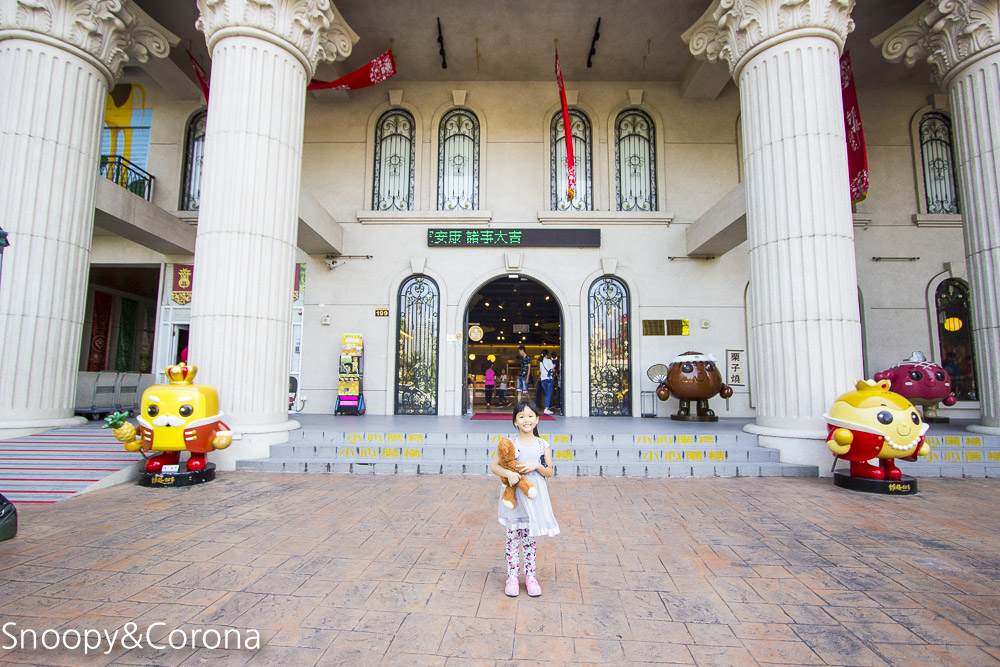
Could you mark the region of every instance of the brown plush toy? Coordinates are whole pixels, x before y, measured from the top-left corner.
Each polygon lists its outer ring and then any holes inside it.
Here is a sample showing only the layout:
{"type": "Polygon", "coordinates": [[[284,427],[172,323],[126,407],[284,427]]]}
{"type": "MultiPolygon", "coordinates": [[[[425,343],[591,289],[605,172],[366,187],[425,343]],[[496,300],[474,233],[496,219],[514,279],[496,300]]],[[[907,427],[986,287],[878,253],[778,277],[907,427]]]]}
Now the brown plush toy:
{"type": "Polygon", "coordinates": [[[537,494],[537,490],[523,475],[519,469],[522,464],[516,460],[516,450],[512,441],[505,437],[500,439],[497,451],[497,455],[500,466],[505,469],[522,475],[516,485],[511,486],[507,478],[501,478],[505,488],[502,495],[502,503],[511,510],[517,506],[515,494],[515,487],[520,488],[527,498],[534,498],[537,494]]]}

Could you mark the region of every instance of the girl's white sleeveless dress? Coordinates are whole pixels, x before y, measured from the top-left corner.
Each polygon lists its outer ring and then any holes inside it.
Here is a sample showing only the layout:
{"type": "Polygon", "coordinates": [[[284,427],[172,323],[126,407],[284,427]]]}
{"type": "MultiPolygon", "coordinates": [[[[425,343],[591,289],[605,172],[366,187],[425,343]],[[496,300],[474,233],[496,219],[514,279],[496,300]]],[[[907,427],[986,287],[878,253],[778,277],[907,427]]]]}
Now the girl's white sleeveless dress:
{"type": "MultiPolygon", "coordinates": [[[[498,522],[509,529],[528,528],[531,536],[555,536],[561,531],[554,516],[546,484],[546,479],[537,471],[532,471],[524,477],[537,488],[537,496],[533,499],[527,498],[520,489],[514,489],[517,506],[513,509],[509,509],[498,499],[498,522]]],[[[538,462],[544,450],[549,447],[547,441],[536,437],[532,443],[519,442],[516,435],[511,438],[517,452],[517,460],[523,463],[538,462]]]]}

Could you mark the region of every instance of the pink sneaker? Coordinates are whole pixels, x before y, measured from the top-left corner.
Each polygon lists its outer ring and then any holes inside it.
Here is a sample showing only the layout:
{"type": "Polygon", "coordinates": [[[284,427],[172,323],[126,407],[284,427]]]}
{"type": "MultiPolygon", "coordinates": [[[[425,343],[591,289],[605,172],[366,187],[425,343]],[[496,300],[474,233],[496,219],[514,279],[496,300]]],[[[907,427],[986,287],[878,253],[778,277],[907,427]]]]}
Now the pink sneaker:
{"type": "Polygon", "coordinates": [[[505,595],[512,597],[517,597],[519,593],[519,583],[517,575],[513,575],[508,577],[506,582],[505,589],[505,595]]]}
{"type": "Polygon", "coordinates": [[[542,592],[537,580],[534,576],[527,575],[525,578],[525,583],[527,592],[529,596],[535,597],[540,596],[542,592]]]}

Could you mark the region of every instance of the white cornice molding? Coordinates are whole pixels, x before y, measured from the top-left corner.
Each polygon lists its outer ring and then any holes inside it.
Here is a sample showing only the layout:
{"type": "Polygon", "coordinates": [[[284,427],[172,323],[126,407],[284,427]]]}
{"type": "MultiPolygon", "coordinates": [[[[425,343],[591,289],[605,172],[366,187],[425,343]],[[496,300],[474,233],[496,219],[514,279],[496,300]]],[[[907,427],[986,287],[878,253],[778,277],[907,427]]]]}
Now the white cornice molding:
{"type": "Polygon", "coordinates": [[[237,35],[270,36],[298,56],[310,77],[314,74],[318,62],[344,60],[349,56],[359,37],[342,19],[340,13],[330,0],[196,0],[200,14],[195,26],[204,33],[210,54],[218,41],[227,36],[237,35]]]}
{"type": "Polygon", "coordinates": [[[964,66],[1000,49],[1000,0],[926,0],[903,19],[870,41],[889,62],[902,62],[910,68],[919,60],[925,60],[931,67],[931,79],[946,88],[954,74],[964,66]]]}
{"type": "Polygon", "coordinates": [[[654,225],[669,226],[674,220],[675,215],[671,212],[650,212],[646,213],[626,211],[555,211],[548,210],[536,212],[538,222],[548,225],[585,226],[609,224],[654,225]]]}
{"type": "Polygon", "coordinates": [[[126,62],[147,62],[150,56],[165,58],[171,46],[179,43],[180,39],[158,24],[131,0],[91,0],[84,2],[69,0],[0,0],[0,39],[20,38],[33,39],[65,48],[95,65],[107,77],[109,88],[120,76],[126,62]]]}
{"type": "Polygon", "coordinates": [[[791,38],[813,34],[823,35],[836,41],[841,51],[848,34],[853,30],[854,24],[850,16],[856,0],[715,0],[697,22],[681,35],[694,56],[713,62],[723,59],[729,63],[731,73],[737,79],[744,63],[764,49],[791,38]]]}
{"type": "Polygon", "coordinates": [[[465,211],[461,210],[451,211],[428,211],[424,210],[412,211],[384,211],[367,210],[356,212],[357,221],[363,224],[478,224],[486,225],[492,221],[492,211],[488,210],[465,211]]]}

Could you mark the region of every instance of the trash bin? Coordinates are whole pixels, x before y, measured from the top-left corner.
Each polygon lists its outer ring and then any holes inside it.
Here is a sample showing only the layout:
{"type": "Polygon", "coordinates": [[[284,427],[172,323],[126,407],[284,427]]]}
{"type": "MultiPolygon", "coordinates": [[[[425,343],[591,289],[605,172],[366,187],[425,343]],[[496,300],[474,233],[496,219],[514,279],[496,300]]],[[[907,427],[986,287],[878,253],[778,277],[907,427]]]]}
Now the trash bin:
{"type": "Polygon", "coordinates": [[[0,541],[11,539],[17,534],[17,515],[16,508],[2,495],[0,495],[0,541]]]}
{"type": "Polygon", "coordinates": [[[640,408],[642,417],[656,417],[656,398],[655,391],[640,391],[641,404],[640,408]]]}

